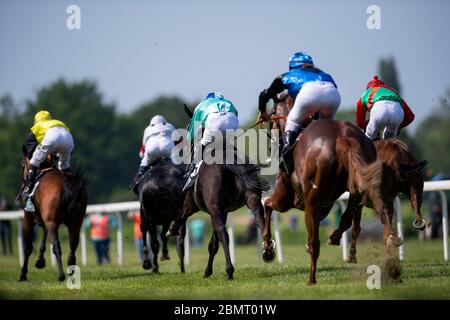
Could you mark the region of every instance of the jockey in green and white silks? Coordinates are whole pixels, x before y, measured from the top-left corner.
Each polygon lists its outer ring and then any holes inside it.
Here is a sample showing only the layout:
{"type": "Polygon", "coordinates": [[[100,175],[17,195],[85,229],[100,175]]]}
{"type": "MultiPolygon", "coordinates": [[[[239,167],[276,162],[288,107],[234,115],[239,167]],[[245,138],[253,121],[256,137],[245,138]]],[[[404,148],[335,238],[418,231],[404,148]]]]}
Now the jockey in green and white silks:
{"type": "MultiPolygon", "coordinates": [[[[188,129],[188,140],[194,141],[194,150],[197,146],[201,147],[201,155],[203,158],[203,152],[206,146],[213,142],[214,136],[218,131],[225,136],[226,130],[235,130],[239,128],[238,111],[232,102],[224,97],[223,95],[217,92],[212,92],[207,95],[205,99],[196,106],[195,110],[188,129]]],[[[203,161],[195,161],[197,167],[191,166],[189,179],[185,187],[186,190],[189,185],[190,186],[192,178],[194,178],[202,162],[203,161]]]]}

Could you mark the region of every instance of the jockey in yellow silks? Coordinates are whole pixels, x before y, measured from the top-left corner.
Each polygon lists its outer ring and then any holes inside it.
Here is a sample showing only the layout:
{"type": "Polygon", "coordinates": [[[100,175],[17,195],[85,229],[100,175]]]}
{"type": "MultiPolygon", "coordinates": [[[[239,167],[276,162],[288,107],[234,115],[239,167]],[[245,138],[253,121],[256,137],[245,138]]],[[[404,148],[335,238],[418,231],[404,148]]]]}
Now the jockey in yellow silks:
{"type": "Polygon", "coordinates": [[[48,154],[56,154],[58,157],[58,169],[62,171],[69,171],[71,154],[74,147],[74,142],[69,129],[66,124],[61,121],[52,118],[48,111],[43,110],[36,113],[34,120],[34,125],[32,126],[28,135],[26,145],[28,156],[30,160],[30,167],[27,175],[25,187],[22,196],[27,198],[34,185],[37,171],[41,164],[46,158],[48,154]]]}

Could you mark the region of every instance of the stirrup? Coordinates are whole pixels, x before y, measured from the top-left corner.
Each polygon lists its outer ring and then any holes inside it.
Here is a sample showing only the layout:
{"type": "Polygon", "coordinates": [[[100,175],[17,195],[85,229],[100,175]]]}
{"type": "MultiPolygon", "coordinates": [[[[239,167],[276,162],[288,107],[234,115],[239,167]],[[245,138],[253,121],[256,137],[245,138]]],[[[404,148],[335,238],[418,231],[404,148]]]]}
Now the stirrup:
{"type": "Polygon", "coordinates": [[[31,199],[31,197],[27,197],[26,205],[25,206],[24,210],[28,212],[34,213],[35,211],[35,207],[31,199]]]}

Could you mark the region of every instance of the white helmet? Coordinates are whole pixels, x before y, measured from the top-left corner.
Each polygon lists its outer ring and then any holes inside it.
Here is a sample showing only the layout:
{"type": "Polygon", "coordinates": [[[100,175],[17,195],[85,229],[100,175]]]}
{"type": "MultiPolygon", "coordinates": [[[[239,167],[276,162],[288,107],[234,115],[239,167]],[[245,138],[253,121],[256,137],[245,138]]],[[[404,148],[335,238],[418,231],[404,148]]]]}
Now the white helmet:
{"type": "Polygon", "coordinates": [[[150,126],[153,126],[157,124],[161,124],[165,125],[167,122],[167,121],[164,116],[159,115],[155,115],[151,120],[150,122],[150,126]]]}

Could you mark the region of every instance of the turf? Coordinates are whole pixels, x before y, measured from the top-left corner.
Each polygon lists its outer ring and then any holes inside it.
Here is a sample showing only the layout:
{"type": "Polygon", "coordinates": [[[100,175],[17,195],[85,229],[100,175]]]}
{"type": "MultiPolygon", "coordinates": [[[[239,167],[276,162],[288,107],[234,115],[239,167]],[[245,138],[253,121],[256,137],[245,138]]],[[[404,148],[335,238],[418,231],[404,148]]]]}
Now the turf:
{"type": "Polygon", "coordinates": [[[370,290],[366,287],[367,275],[366,270],[368,265],[377,264],[382,266],[384,254],[383,244],[375,242],[360,242],[358,249],[358,264],[349,264],[342,261],[340,248],[326,245],[323,240],[317,277],[318,284],[314,286],[306,286],[309,269],[309,257],[305,251],[304,241],[300,241],[296,244],[289,244],[284,247],[285,264],[274,263],[266,264],[259,260],[256,245],[237,246],[236,250],[235,281],[226,281],[223,253],[221,249],[216,258],[213,277],[206,279],[202,278],[207,259],[207,248],[192,249],[191,262],[185,274],[180,275],[175,250],[171,247],[171,260],[160,263],[160,274],[153,274],[139,265],[134,249],[131,244],[126,246],[125,263],[121,268],[114,262],[108,265],[97,266],[93,264],[92,251],[89,256],[90,264],[81,268],[81,290],[68,290],[65,283],[58,283],[56,269],[51,266],[47,254],[47,267],[43,270],[34,269],[35,253],[31,259],[28,282],[17,282],[19,271],[17,257],[0,257],[0,298],[5,299],[450,299],[450,269],[448,263],[443,262],[441,241],[429,241],[407,240],[406,245],[407,260],[402,263],[402,283],[391,283],[383,279],[380,290],[370,290]]]}

